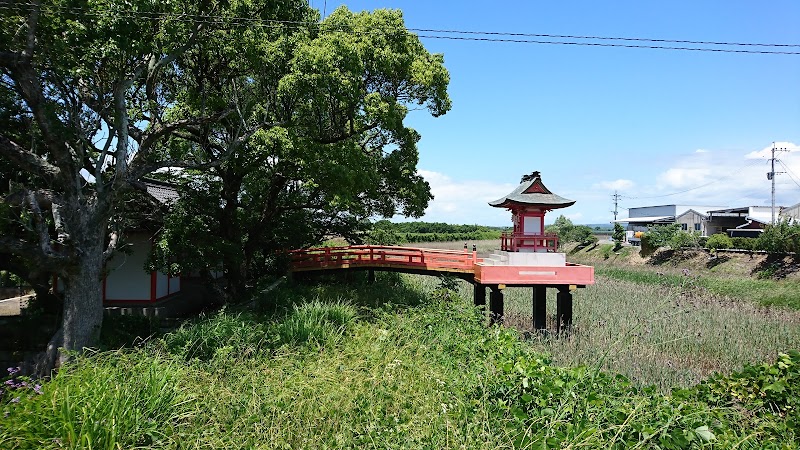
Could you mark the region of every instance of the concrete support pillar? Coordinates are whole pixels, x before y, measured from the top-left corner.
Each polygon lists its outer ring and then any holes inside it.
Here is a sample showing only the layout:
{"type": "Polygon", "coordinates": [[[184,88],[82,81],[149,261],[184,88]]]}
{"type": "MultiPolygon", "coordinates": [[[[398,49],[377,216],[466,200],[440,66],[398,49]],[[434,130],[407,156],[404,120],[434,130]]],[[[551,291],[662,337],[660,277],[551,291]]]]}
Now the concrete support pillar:
{"type": "Polygon", "coordinates": [[[492,286],[490,296],[490,324],[503,324],[503,319],[504,297],[502,289],[497,286],[492,286]]]}
{"type": "Polygon", "coordinates": [[[546,330],[546,286],[537,286],[532,286],[532,324],[534,330],[546,330]]]}
{"type": "Polygon", "coordinates": [[[486,286],[479,283],[474,283],[474,305],[481,308],[482,311],[485,311],[486,301],[486,286]]]}
{"type": "Polygon", "coordinates": [[[556,329],[557,333],[561,333],[562,329],[566,332],[571,328],[572,322],[572,316],[573,302],[572,295],[569,289],[569,286],[558,286],[559,291],[557,297],[556,329]]]}

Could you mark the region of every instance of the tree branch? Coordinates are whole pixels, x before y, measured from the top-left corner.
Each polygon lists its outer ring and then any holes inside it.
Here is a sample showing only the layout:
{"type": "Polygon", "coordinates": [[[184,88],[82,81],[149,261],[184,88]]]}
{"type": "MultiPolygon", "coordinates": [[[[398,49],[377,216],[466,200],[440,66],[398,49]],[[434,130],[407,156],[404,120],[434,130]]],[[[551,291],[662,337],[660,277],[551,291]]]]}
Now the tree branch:
{"type": "Polygon", "coordinates": [[[321,144],[328,144],[337,143],[371,130],[376,128],[380,125],[378,123],[374,123],[367,126],[363,128],[357,129],[352,128],[349,132],[330,137],[322,138],[318,138],[314,141],[321,144]]]}
{"type": "Polygon", "coordinates": [[[23,97],[43,135],[46,144],[60,171],[53,173],[54,177],[59,177],[64,187],[69,186],[78,174],[71,157],[70,151],[62,135],[58,130],[62,124],[57,115],[47,106],[49,102],[46,98],[36,72],[31,65],[31,58],[25,55],[14,52],[0,52],[0,64],[8,73],[15,84],[15,88],[23,97]]]}
{"type": "Polygon", "coordinates": [[[49,181],[51,181],[59,176],[61,170],[57,167],[51,164],[39,156],[26,149],[4,136],[0,134],[0,155],[4,156],[22,169],[35,174],[49,181]]]}

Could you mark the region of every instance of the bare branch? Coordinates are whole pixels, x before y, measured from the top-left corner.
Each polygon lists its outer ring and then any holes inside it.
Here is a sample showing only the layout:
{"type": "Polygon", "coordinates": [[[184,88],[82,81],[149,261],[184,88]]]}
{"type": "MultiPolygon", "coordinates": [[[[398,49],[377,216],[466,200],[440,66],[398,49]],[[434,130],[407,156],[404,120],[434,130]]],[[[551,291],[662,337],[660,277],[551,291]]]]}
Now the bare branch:
{"type": "Polygon", "coordinates": [[[330,144],[340,142],[361,134],[376,128],[380,125],[378,123],[374,123],[362,128],[356,129],[352,127],[350,131],[345,133],[340,134],[336,136],[315,139],[316,142],[320,144],[330,144]]]}
{"type": "Polygon", "coordinates": [[[138,179],[161,168],[171,167],[176,168],[192,169],[197,170],[202,170],[214,167],[220,167],[226,160],[223,158],[211,162],[203,163],[192,162],[180,160],[168,160],[141,164],[136,167],[136,169],[131,171],[131,179],[138,179]]]}
{"type": "Polygon", "coordinates": [[[28,22],[28,31],[26,47],[24,54],[29,57],[33,56],[36,41],[35,36],[36,30],[38,26],[38,22],[41,6],[41,2],[38,0],[33,0],[31,6],[33,6],[28,22]]]}
{"type": "Polygon", "coordinates": [[[39,156],[17,144],[3,135],[0,135],[0,155],[4,156],[22,169],[35,174],[49,181],[59,176],[60,172],[59,168],[51,164],[39,156]]]}
{"type": "Polygon", "coordinates": [[[36,266],[38,271],[48,271],[61,274],[64,273],[65,266],[71,263],[71,259],[67,256],[54,254],[46,255],[41,253],[36,245],[28,242],[22,239],[17,239],[12,237],[2,236],[0,239],[0,253],[4,253],[14,255],[19,255],[30,261],[32,266],[36,266]]]}
{"type": "Polygon", "coordinates": [[[22,96],[32,112],[38,126],[42,133],[46,145],[60,170],[52,175],[61,178],[62,183],[67,186],[79,175],[72,160],[70,151],[59,129],[63,125],[53,110],[47,107],[49,103],[45,96],[36,72],[31,65],[31,58],[15,52],[0,52],[0,64],[8,73],[15,83],[15,87],[22,96]]]}

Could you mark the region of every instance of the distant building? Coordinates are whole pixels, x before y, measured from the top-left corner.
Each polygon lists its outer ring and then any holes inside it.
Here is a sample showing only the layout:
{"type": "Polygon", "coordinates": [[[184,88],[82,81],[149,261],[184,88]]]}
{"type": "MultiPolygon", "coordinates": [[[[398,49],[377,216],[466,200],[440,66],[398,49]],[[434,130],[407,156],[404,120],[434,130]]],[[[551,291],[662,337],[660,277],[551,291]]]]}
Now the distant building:
{"type": "MultiPolygon", "coordinates": [[[[743,206],[745,207],[727,208],[708,211],[707,226],[709,230],[709,235],[721,233],[725,233],[732,237],[758,237],[763,230],[765,226],[772,222],[772,209],[768,206],[743,206]]],[[[782,208],[776,207],[776,213],[782,208]]]]}
{"type": "Polygon", "coordinates": [[[781,218],[788,218],[794,221],[800,221],[800,203],[781,209],[780,214],[781,218]]]}
{"type": "MultiPolygon", "coordinates": [[[[621,218],[612,222],[627,223],[628,236],[633,236],[636,231],[647,231],[648,227],[657,225],[680,224],[683,231],[689,231],[698,232],[703,235],[708,235],[707,222],[707,210],[723,209],[718,206],[674,205],[668,205],[650,206],[629,208],[629,218],[621,218]]],[[[637,238],[633,237],[628,239],[634,243],[638,242],[637,238]]]]}

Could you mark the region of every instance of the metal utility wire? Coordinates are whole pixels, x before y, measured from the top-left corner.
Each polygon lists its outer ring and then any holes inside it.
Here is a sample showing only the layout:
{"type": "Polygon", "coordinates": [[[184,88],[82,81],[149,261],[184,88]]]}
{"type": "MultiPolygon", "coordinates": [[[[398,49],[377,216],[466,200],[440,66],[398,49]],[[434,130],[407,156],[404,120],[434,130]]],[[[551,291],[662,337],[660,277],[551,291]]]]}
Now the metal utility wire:
{"type": "Polygon", "coordinates": [[[708,183],[704,184],[680,191],[675,192],[671,193],[653,196],[625,196],[626,198],[633,199],[650,199],[667,197],[685,193],[706,187],[710,185],[718,183],[739,174],[740,171],[744,169],[752,166],[761,161],[760,159],[754,159],[749,163],[742,166],[730,172],[730,174],[726,176],[720,177],[708,183]]]}
{"type": "Polygon", "coordinates": [[[785,169],[787,174],[792,181],[800,188],[800,182],[796,179],[796,175],[791,170],[783,161],[778,159],[777,162],[785,169]]]}
{"type": "MultiPolygon", "coordinates": [[[[182,14],[136,11],[127,10],[114,12],[120,17],[155,19],[165,19],[195,23],[241,25],[272,27],[283,27],[317,29],[321,33],[335,31],[357,34],[395,34],[412,32],[429,34],[416,34],[419,38],[501,43],[516,43],[631,48],[708,52],[754,54],[800,55],[800,51],[780,50],[786,48],[800,48],[800,44],[782,43],[755,43],[631,37],[594,36],[507,32],[420,28],[394,29],[374,29],[362,32],[355,31],[345,26],[297,21],[264,19],[256,17],[223,16],[207,14],[182,14]],[[685,44],[707,46],[705,47],[670,46],[656,44],[685,44]],[[756,47],[760,49],[718,48],[720,47],[756,47]],[[487,36],[509,36],[517,38],[487,37],[487,36]],[[606,42],[586,42],[593,41],[616,41],[612,43],[606,42]]],[[[15,10],[23,12],[39,7],[46,10],[78,13],[90,15],[101,15],[83,8],[52,5],[39,6],[31,3],[0,1],[0,9],[15,10]]]]}

